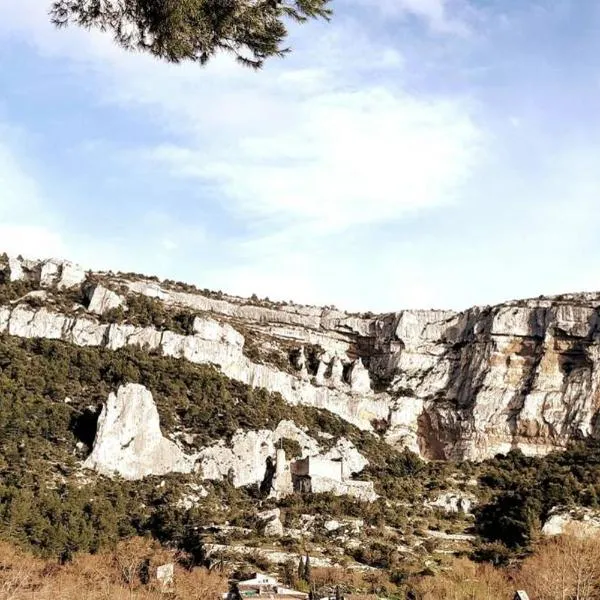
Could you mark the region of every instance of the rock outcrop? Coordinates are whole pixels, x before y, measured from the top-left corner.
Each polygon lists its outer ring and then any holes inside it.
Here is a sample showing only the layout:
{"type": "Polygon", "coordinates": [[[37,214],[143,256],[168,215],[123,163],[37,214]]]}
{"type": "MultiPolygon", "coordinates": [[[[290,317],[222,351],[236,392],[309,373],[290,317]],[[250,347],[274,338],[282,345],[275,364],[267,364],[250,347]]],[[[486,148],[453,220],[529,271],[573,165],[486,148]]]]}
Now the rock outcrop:
{"type": "Polygon", "coordinates": [[[596,535],[600,532],[600,514],[596,511],[589,509],[580,507],[571,509],[559,508],[555,508],[551,513],[542,528],[542,534],[549,537],[565,534],[569,534],[584,538],[596,535]]]}
{"type": "Polygon", "coordinates": [[[477,503],[477,499],[473,494],[469,494],[457,491],[457,492],[450,491],[441,494],[431,501],[425,504],[431,508],[438,509],[446,513],[452,513],[457,514],[461,513],[466,515],[471,513],[473,508],[477,503]]]}
{"type": "MultiPolygon", "coordinates": [[[[532,456],[564,447],[570,439],[599,435],[600,387],[600,294],[587,293],[509,302],[493,307],[475,307],[462,312],[432,310],[358,316],[331,309],[252,301],[230,296],[186,291],[174,284],[163,284],[141,277],[99,273],[95,278],[107,292],[88,311],[64,312],[50,301],[40,309],[19,300],[0,307],[0,331],[14,336],[59,339],[81,346],[101,346],[114,350],[130,345],[197,363],[212,363],[230,378],[280,394],[289,404],[327,409],[364,430],[377,429],[390,444],[408,447],[428,459],[482,459],[517,448],[532,456]],[[123,323],[105,324],[95,315],[120,302],[126,310],[126,292],[160,299],[168,309],[189,311],[194,317],[192,335],[123,323]],[[250,358],[246,346],[250,335],[260,356],[250,358]],[[269,356],[279,350],[279,361],[270,362],[269,356]],[[286,358],[293,348],[294,358],[286,358]]],[[[0,281],[27,280],[52,293],[65,287],[81,285],[86,276],[84,269],[63,261],[30,261],[8,258],[0,262],[0,281]]]]}
{"type": "Polygon", "coordinates": [[[192,471],[195,458],[186,456],[175,443],[163,437],[160,428],[159,415],[151,393],[141,385],[129,384],[119,388],[118,392],[110,395],[99,417],[96,436],[91,454],[85,462],[83,466],[108,476],[118,475],[131,480],[140,479],[148,475],[161,475],[174,472],[188,473],[192,471]]]}
{"type": "Polygon", "coordinates": [[[280,537],[284,535],[284,527],[281,518],[281,510],[278,508],[258,513],[257,517],[260,523],[259,528],[266,537],[280,537]]]}
{"type": "Polygon", "coordinates": [[[89,289],[89,301],[88,310],[92,313],[99,315],[103,315],[109,311],[109,310],[117,308],[123,305],[124,301],[118,294],[100,285],[97,285],[89,289]]]}
{"type": "Polygon", "coordinates": [[[352,443],[344,438],[340,438],[332,448],[326,452],[322,451],[319,443],[290,421],[281,421],[274,430],[244,431],[240,430],[235,433],[230,443],[222,441],[200,451],[196,458],[197,462],[196,468],[204,479],[213,480],[229,479],[235,487],[242,487],[254,484],[263,484],[270,474],[272,496],[278,498],[285,497],[294,491],[290,466],[291,461],[287,459],[283,450],[277,446],[281,439],[296,441],[300,446],[303,458],[310,457],[325,461],[341,461],[343,466],[342,479],[335,481],[324,478],[316,484],[320,492],[330,491],[339,494],[346,494],[370,501],[376,498],[371,482],[353,481],[350,477],[363,471],[369,463],[358,451],[352,443]]]}

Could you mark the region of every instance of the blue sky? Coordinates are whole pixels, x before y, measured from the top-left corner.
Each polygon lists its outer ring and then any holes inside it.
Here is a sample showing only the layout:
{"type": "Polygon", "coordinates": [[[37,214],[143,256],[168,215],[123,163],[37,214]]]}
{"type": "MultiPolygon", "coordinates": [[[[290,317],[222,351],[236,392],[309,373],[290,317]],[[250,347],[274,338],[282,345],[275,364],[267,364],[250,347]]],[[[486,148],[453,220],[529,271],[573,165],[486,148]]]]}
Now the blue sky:
{"type": "Polygon", "coordinates": [[[60,256],[94,268],[144,272],[235,293],[361,310],[385,311],[406,308],[457,308],[543,294],[600,289],[600,5],[592,0],[334,0],[335,19],[292,28],[293,55],[271,62],[260,73],[246,70],[222,56],[207,67],[161,64],[148,57],[119,51],[108,36],[76,30],[56,31],[49,25],[41,0],[0,0],[0,249],[29,256],[60,256]]]}

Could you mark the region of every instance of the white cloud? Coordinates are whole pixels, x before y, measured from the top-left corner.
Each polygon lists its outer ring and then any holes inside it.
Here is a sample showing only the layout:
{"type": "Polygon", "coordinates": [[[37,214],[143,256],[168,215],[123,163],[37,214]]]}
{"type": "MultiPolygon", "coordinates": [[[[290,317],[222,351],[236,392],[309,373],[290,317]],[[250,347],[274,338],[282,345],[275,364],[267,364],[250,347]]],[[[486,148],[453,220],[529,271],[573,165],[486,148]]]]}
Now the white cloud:
{"type": "MultiPolygon", "coordinates": [[[[218,240],[221,248],[228,246],[229,264],[214,270],[204,269],[201,283],[240,293],[250,293],[368,308],[364,299],[373,295],[363,284],[347,302],[342,298],[367,269],[367,286],[376,287],[378,277],[386,278],[386,269],[403,268],[405,286],[399,292],[399,303],[416,303],[430,288],[408,260],[397,261],[392,248],[376,269],[368,263],[373,252],[352,247],[351,232],[454,202],[477,164],[484,140],[467,102],[460,98],[428,97],[411,90],[405,82],[405,56],[346,17],[295,45],[295,52],[283,62],[272,61],[260,74],[245,70],[223,57],[204,70],[195,65],[169,66],[142,55],[121,53],[109,37],[72,29],[56,32],[39,13],[38,0],[3,0],[12,11],[11,32],[34,44],[43,54],[62,58],[89,84],[89,74],[99,83],[97,101],[145,116],[153,137],[165,140],[150,149],[132,148],[129,156],[155,161],[154,177],[166,176],[162,169],[209,184],[214,199],[247,226],[243,237],[218,240]],[[344,241],[333,242],[343,231],[344,241]],[[35,12],[30,22],[25,15],[35,12]]],[[[175,261],[185,259],[185,244],[204,235],[201,227],[171,221],[158,224],[143,221],[135,226],[148,234],[112,244],[105,240],[86,245],[82,239],[68,236],[73,258],[94,266],[133,268],[132,262],[169,276],[175,261]]],[[[424,17],[434,29],[450,31],[453,21],[445,2],[402,0],[388,5],[424,17]]],[[[206,267],[215,258],[205,253],[206,267]]]]}
{"type": "Polygon", "coordinates": [[[457,14],[456,3],[451,0],[355,0],[353,1],[372,9],[373,5],[388,17],[403,17],[411,15],[421,19],[435,32],[450,34],[466,34],[469,30],[468,25],[457,14]]]}
{"type": "Polygon", "coordinates": [[[274,118],[265,128],[264,134],[245,137],[229,132],[229,143],[219,152],[202,150],[201,145],[186,147],[163,146],[154,151],[154,157],[167,162],[176,173],[218,183],[237,210],[253,217],[309,223],[317,230],[326,231],[340,229],[355,225],[381,222],[404,216],[409,212],[452,202],[475,164],[481,137],[478,128],[458,104],[444,101],[425,102],[400,92],[396,93],[382,88],[368,88],[361,90],[324,93],[296,103],[298,117],[291,121],[274,118]]]}
{"type": "MultiPolygon", "coordinates": [[[[24,173],[9,148],[0,141],[0,219],[4,221],[17,215],[31,215],[31,210],[36,208],[39,203],[37,187],[33,179],[24,173]]],[[[8,131],[0,126],[0,132],[4,138],[8,131]]]]}
{"type": "MultiPolygon", "coordinates": [[[[195,177],[216,186],[230,211],[262,222],[301,221],[316,231],[325,232],[364,223],[373,223],[401,217],[413,211],[451,203],[470,173],[480,152],[481,133],[470,116],[468,107],[458,100],[422,97],[408,92],[402,86],[402,59],[396,48],[378,44],[363,34],[355,23],[344,20],[308,46],[301,45],[283,65],[275,62],[261,74],[244,70],[223,57],[204,70],[195,65],[168,66],[143,56],[116,52],[110,38],[72,30],[56,32],[36,19],[33,25],[44,51],[58,52],[72,61],[83,61],[104,78],[103,100],[149,112],[153,126],[165,128],[179,139],[176,143],[161,144],[145,155],[164,161],[173,173],[195,177]],[[322,56],[328,56],[326,66],[322,66],[322,56]],[[386,72],[393,67],[393,79],[386,72]]],[[[447,17],[446,0],[394,0],[389,7],[414,12],[440,23],[447,17]]]]}
{"type": "Polygon", "coordinates": [[[60,234],[43,226],[27,225],[26,224],[0,223],[0,251],[6,252],[10,255],[17,255],[21,254],[27,257],[63,257],[68,255],[62,238],[60,234]]]}
{"type": "MultiPolygon", "coordinates": [[[[7,145],[0,140],[0,252],[30,256],[59,256],[65,254],[65,247],[63,239],[53,225],[35,181],[23,168],[7,145]]],[[[8,128],[0,127],[3,137],[8,137],[8,128]]]]}

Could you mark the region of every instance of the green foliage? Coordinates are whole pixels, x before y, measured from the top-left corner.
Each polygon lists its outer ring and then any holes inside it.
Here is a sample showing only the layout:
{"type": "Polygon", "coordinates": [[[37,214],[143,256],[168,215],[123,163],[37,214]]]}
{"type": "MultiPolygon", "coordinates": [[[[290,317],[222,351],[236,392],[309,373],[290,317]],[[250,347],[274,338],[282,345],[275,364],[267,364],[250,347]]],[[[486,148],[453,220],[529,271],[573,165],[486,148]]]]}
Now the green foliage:
{"type": "Polygon", "coordinates": [[[3,281],[4,273],[0,270],[0,305],[4,305],[21,298],[30,292],[38,289],[38,286],[32,282],[25,280],[21,280],[13,282],[3,281]]]}
{"type": "Polygon", "coordinates": [[[476,512],[477,530],[484,539],[490,542],[497,542],[515,551],[525,551],[529,549],[542,523],[554,507],[574,505],[597,507],[600,490],[600,443],[597,439],[573,444],[563,452],[554,452],[543,458],[527,457],[517,450],[484,462],[480,467],[480,481],[483,496],[486,501],[476,512]]]}
{"type": "Polygon", "coordinates": [[[287,460],[290,460],[292,458],[298,458],[302,456],[302,448],[299,442],[284,437],[281,441],[281,446],[284,450],[286,455],[287,460]]]}
{"type": "Polygon", "coordinates": [[[513,551],[501,542],[492,542],[490,543],[482,543],[477,545],[471,556],[472,559],[478,562],[492,563],[495,566],[503,566],[509,564],[514,555],[513,551]]]}
{"type": "Polygon", "coordinates": [[[286,20],[290,19],[301,22],[314,18],[329,18],[331,12],[328,6],[330,0],[188,0],[175,2],[167,0],[148,2],[144,0],[126,0],[117,3],[88,0],[56,0],[52,4],[50,13],[53,23],[61,28],[72,23],[88,29],[93,28],[111,32],[117,44],[128,50],[143,51],[165,60],[176,63],[186,60],[196,61],[203,65],[219,51],[231,52],[242,64],[257,68],[269,57],[282,56],[290,50],[282,45],[287,37],[286,20]]]}
{"type": "MultiPolygon", "coordinates": [[[[122,384],[132,382],[147,386],[155,397],[164,433],[180,430],[195,434],[194,446],[200,447],[230,436],[239,429],[272,429],[283,419],[291,419],[316,437],[325,432],[334,440],[343,436],[353,441],[371,460],[379,461],[395,473],[409,475],[419,467],[412,456],[399,454],[375,436],[361,431],[327,411],[287,405],[280,396],[230,380],[213,367],[165,357],[131,347],[115,350],[78,347],[56,340],[34,339],[30,340],[0,335],[0,530],[0,535],[28,544],[44,554],[68,558],[72,553],[84,550],[93,551],[132,533],[152,532],[158,539],[184,548],[201,558],[202,537],[198,531],[199,524],[231,522],[239,527],[252,521],[258,500],[253,490],[236,490],[226,482],[209,485],[211,492],[198,509],[187,511],[175,507],[182,492],[183,479],[168,478],[167,487],[159,487],[155,478],[137,482],[110,481],[90,475],[88,484],[78,484],[79,460],[85,458],[86,448],[77,445],[79,441],[91,447],[100,405],[122,384]]],[[[325,495],[287,498],[292,514],[337,512],[379,523],[383,515],[392,519],[399,512],[382,501],[375,506],[347,498],[325,495]]],[[[290,456],[299,454],[298,444],[286,439],[283,443],[290,456]]],[[[332,439],[322,439],[323,446],[332,439]]]]}
{"type": "Polygon", "coordinates": [[[138,294],[129,294],[126,301],[127,311],[122,307],[112,308],[103,315],[102,320],[109,323],[121,323],[126,322],[133,325],[143,327],[153,327],[161,331],[167,330],[184,335],[194,335],[194,322],[195,316],[192,312],[174,309],[157,299],[138,294]]]}
{"type": "Polygon", "coordinates": [[[496,496],[493,501],[480,508],[477,513],[478,529],[483,538],[495,542],[501,542],[509,548],[514,549],[528,549],[540,527],[540,520],[541,506],[535,494],[532,494],[530,489],[523,492],[509,491],[496,496]]]}

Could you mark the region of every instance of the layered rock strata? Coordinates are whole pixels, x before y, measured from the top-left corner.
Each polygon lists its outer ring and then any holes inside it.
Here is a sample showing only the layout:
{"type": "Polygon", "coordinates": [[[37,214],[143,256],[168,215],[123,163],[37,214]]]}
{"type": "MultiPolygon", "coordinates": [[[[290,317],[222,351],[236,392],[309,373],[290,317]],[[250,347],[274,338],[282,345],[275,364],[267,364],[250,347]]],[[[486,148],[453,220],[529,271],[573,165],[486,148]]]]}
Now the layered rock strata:
{"type": "Polygon", "coordinates": [[[0,331],[16,336],[60,339],[77,345],[106,347],[114,350],[127,345],[135,345],[189,361],[216,364],[225,375],[250,385],[280,393],[287,402],[327,409],[363,429],[380,431],[389,443],[407,447],[430,459],[482,459],[517,447],[527,454],[543,454],[563,447],[571,439],[598,435],[600,343],[599,317],[600,294],[588,293],[510,302],[493,307],[475,307],[459,313],[448,311],[403,311],[382,315],[351,315],[337,310],[293,305],[259,305],[240,298],[182,291],[178,287],[139,277],[101,273],[90,279],[82,268],[60,261],[29,261],[11,258],[3,264],[4,281],[27,280],[50,292],[101,280],[103,290],[92,289],[90,299],[98,293],[96,305],[67,315],[49,305],[37,309],[22,301],[0,307],[0,331]],[[120,323],[102,324],[94,313],[122,305],[126,314],[127,292],[159,299],[168,307],[196,314],[193,336],[120,323]],[[244,352],[249,339],[258,340],[264,349],[293,348],[298,351],[287,367],[249,358],[244,352]]]}

